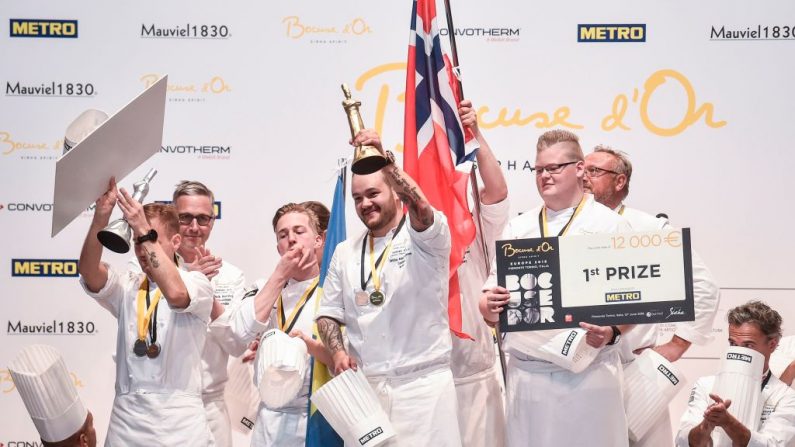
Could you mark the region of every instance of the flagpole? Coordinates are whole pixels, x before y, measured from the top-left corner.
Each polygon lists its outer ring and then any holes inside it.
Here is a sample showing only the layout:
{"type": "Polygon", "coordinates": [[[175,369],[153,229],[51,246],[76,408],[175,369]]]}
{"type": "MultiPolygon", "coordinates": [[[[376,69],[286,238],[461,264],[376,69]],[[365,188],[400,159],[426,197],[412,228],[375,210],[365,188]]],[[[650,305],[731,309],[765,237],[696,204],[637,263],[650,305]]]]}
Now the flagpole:
{"type": "MultiPolygon", "coordinates": [[[[453,65],[453,71],[456,78],[460,99],[461,100],[465,99],[460,73],[460,69],[455,34],[455,28],[453,22],[450,0],[444,0],[445,11],[453,65]]],[[[476,172],[476,164],[473,163],[472,169],[470,173],[470,177],[475,201],[474,208],[481,234],[480,241],[484,255],[484,260],[487,278],[491,272],[491,260],[485,239],[482,237],[483,229],[483,225],[481,216],[480,195],[476,172]]],[[[494,327],[503,379],[507,389],[507,378],[506,361],[504,351],[502,345],[502,335],[498,324],[494,327]]]]}

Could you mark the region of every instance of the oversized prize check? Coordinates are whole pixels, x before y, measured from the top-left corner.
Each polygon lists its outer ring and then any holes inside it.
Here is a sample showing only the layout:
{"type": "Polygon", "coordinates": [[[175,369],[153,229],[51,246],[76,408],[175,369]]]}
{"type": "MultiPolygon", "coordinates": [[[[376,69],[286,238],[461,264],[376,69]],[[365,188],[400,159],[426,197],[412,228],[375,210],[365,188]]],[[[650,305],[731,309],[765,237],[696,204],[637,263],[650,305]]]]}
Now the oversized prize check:
{"type": "Polygon", "coordinates": [[[599,325],[643,324],[694,320],[691,249],[689,228],[680,229],[612,234],[600,234],[496,241],[496,253],[498,284],[508,289],[512,297],[500,316],[500,329],[505,332],[542,330],[577,327],[581,321],[599,325]]]}

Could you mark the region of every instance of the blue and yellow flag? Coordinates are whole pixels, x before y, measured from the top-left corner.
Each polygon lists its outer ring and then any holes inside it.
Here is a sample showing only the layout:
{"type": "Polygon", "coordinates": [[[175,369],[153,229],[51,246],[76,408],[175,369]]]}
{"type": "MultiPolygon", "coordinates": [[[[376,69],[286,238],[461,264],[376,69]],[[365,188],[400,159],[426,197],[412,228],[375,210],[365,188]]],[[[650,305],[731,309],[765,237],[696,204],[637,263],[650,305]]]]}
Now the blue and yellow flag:
{"type": "MultiPolygon", "coordinates": [[[[322,287],[332,256],[337,245],[346,239],[345,198],[345,178],[346,168],[343,166],[338,177],[335,189],[320,271],[320,288],[318,297],[322,297],[322,287]]],[[[344,442],[310,400],[309,405],[309,415],[307,423],[306,447],[342,447],[344,442]]],[[[332,378],[326,366],[312,358],[311,369],[311,381],[310,396],[332,378]]],[[[313,338],[319,338],[318,330],[316,323],[313,328],[313,338]]],[[[316,307],[321,300],[317,299],[316,307]]]]}

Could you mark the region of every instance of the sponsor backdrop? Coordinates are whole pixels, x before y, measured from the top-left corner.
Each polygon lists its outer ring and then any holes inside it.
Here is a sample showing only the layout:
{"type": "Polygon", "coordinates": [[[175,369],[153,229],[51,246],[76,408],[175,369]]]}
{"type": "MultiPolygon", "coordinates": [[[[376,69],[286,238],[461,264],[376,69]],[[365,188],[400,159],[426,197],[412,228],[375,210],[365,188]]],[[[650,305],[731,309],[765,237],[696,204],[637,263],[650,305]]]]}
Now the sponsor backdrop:
{"type": "MultiPolygon", "coordinates": [[[[410,1],[370,2],[360,0],[217,3],[206,1],[146,2],[54,1],[28,2],[6,1],[0,19],[0,229],[0,411],[4,416],[0,445],[37,445],[37,436],[5,368],[21,347],[38,341],[52,344],[64,353],[78,389],[94,413],[100,439],[104,439],[113,393],[115,320],[82,293],[75,274],[78,253],[92,215],[89,209],[55,238],[50,238],[54,170],[67,124],[88,107],[113,113],[164,73],[170,76],[162,150],[119,184],[128,188],[154,166],[158,169],[147,200],[166,202],[179,179],[199,179],[214,189],[221,213],[208,248],[244,270],[249,281],[269,275],[278,260],[269,220],[278,206],[288,201],[331,200],[337,159],[351,154],[340,83],[347,82],[362,105],[365,122],[381,131],[386,146],[400,151],[410,1]]],[[[751,298],[764,299],[782,311],[787,336],[795,329],[795,277],[790,273],[795,242],[788,234],[795,215],[788,199],[795,133],[791,120],[795,92],[789,85],[795,65],[795,4],[782,0],[764,3],[678,0],[658,4],[617,1],[596,3],[579,0],[565,7],[548,2],[458,0],[453,2],[457,29],[442,32],[457,34],[466,95],[478,106],[482,128],[508,176],[513,214],[539,204],[531,166],[537,135],[550,128],[567,128],[579,134],[586,149],[602,143],[629,152],[635,167],[629,204],[646,211],[667,213],[675,225],[692,228],[692,241],[724,289],[712,345],[692,348],[681,363],[689,381],[714,370],[726,340],[724,310],[751,298]]],[[[122,267],[129,256],[106,253],[105,260],[122,267]]],[[[685,395],[671,406],[677,420],[685,404],[685,395]]],[[[361,229],[349,206],[350,233],[361,229]]]]}

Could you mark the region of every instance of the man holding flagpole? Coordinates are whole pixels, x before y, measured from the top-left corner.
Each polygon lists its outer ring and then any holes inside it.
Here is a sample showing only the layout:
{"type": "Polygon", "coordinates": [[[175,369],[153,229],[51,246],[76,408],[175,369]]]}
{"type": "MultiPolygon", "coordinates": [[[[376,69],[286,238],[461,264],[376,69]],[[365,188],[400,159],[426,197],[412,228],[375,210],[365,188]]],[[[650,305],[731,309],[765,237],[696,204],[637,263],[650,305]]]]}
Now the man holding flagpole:
{"type": "Polygon", "coordinates": [[[495,242],[504,229],[509,217],[509,206],[507,186],[501,168],[479,128],[475,111],[471,101],[465,100],[459,103],[459,115],[464,128],[472,131],[479,146],[477,153],[478,170],[483,181],[483,188],[474,196],[481,203],[478,208],[477,233],[475,240],[468,248],[458,272],[462,303],[462,331],[472,336],[473,340],[453,336],[452,367],[459,405],[458,416],[463,447],[503,447],[505,416],[501,387],[495,367],[495,347],[491,329],[486,325],[478,309],[481,287],[488,277],[487,261],[494,257],[495,242]]]}
{"type": "Polygon", "coordinates": [[[324,296],[316,319],[321,339],[332,354],[335,374],[351,368],[361,368],[376,393],[398,436],[388,445],[411,446],[461,446],[456,413],[456,395],[450,364],[451,343],[447,312],[450,235],[446,219],[442,213],[433,209],[414,181],[395,164],[391,153],[384,154],[379,137],[373,130],[362,130],[351,143],[376,147],[390,162],[380,170],[370,175],[353,175],[351,188],[357,214],[368,230],[338,245],[334,253],[324,285],[324,296]],[[341,325],[346,326],[350,352],[346,350],[341,333],[341,325]],[[408,216],[403,215],[401,201],[408,207],[408,216]]]}

